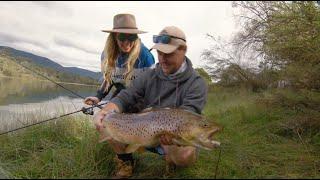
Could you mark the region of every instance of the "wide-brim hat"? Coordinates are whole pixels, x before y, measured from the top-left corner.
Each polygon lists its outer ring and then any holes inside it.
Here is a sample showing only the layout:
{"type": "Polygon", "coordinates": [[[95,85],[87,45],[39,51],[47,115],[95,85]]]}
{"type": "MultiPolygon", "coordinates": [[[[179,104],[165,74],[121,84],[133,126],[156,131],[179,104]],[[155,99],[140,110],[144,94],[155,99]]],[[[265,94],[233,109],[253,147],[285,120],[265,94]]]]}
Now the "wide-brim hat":
{"type": "Polygon", "coordinates": [[[136,25],[136,23],[135,16],[131,14],[119,14],[115,16],[114,15],[113,24],[113,29],[111,30],[102,30],[103,32],[114,33],[114,32],[132,34],[139,34],[146,33],[146,31],[139,30],[136,25]]]}

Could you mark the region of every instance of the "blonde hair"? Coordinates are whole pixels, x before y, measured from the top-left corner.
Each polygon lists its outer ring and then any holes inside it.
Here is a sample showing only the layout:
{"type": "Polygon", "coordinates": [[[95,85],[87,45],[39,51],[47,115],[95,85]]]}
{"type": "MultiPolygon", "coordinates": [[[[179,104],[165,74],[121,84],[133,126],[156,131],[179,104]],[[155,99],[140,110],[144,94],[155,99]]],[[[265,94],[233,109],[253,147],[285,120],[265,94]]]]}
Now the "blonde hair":
{"type": "MultiPolygon", "coordinates": [[[[102,67],[104,75],[104,79],[106,80],[108,84],[111,84],[111,75],[112,73],[115,69],[115,63],[119,55],[121,50],[118,46],[115,35],[114,33],[110,33],[107,39],[104,50],[104,58],[102,67]]],[[[128,83],[128,81],[132,76],[132,74],[134,67],[133,67],[140,54],[141,42],[139,38],[138,38],[132,43],[134,43],[132,48],[129,54],[128,58],[126,62],[126,67],[127,71],[124,75],[126,84],[128,83]]]]}

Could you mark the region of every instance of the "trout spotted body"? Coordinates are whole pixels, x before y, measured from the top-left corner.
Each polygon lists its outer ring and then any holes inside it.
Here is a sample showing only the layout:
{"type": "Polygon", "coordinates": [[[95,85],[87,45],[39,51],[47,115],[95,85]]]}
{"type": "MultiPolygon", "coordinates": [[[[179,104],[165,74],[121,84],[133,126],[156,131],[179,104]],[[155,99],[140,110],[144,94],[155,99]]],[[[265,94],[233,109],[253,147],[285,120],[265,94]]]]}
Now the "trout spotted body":
{"type": "Polygon", "coordinates": [[[197,114],[185,110],[173,108],[161,108],[157,109],[150,109],[143,112],[135,114],[111,113],[106,116],[103,122],[106,128],[103,131],[100,142],[108,139],[112,139],[125,144],[130,144],[126,152],[132,152],[142,146],[145,147],[154,147],[160,144],[159,137],[164,134],[168,134],[173,138],[173,142],[179,145],[191,145],[209,150],[219,145],[220,143],[210,139],[215,132],[219,130],[218,126],[214,124],[209,124],[205,122],[203,117],[197,114]]]}

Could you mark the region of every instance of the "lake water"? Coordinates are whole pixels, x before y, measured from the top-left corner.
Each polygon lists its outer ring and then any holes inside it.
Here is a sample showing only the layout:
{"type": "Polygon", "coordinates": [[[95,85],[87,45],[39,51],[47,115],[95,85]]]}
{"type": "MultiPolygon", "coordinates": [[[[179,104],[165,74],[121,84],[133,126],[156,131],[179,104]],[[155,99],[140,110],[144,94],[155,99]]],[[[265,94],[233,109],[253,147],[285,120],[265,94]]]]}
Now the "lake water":
{"type": "MultiPolygon", "coordinates": [[[[83,107],[90,107],[82,103],[83,100],[55,84],[51,82],[27,79],[17,79],[2,77],[0,77],[0,133],[6,132],[6,131],[50,118],[57,117],[61,115],[79,110],[83,107]]],[[[61,84],[61,85],[71,90],[84,97],[95,95],[98,86],[73,85],[69,84],[61,84]]],[[[81,112],[75,114],[86,116],[81,112]]],[[[95,111],[100,110],[94,107],[95,111]]]]}

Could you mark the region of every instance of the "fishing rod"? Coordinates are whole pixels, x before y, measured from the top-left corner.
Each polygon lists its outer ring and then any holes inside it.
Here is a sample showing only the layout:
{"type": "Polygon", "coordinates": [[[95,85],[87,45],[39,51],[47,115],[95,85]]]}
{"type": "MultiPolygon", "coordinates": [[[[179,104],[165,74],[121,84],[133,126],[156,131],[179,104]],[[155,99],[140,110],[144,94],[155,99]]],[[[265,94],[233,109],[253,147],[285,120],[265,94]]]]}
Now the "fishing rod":
{"type": "Polygon", "coordinates": [[[219,146],[219,151],[218,162],[216,163],[215,174],[214,179],[216,179],[218,171],[218,166],[220,161],[222,148],[220,147],[219,146]]]}
{"type": "MultiPolygon", "coordinates": [[[[81,99],[85,99],[86,98],[82,96],[71,90],[66,88],[58,83],[56,83],[56,82],[41,74],[25,66],[20,63],[16,62],[16,63],[25,68],[38,75],[48,80],[64,89],[70,92],[78,97],[83,98],[81,99]]],[[[109,93],[110,89],[111,91],[112,86],[108,88],[108,92],[106,93],[109,93]]],[[[102,109],[99,105],[98,108],[102,109]]]]}
{"type": "MultiPolygon", "coordinates": [[[[95,107],[97,107],[101,109],[103,108],[101,106],[108,103],[109,101],[106,102],[101,104],[95,104],[90,107],[86,108],[84,107],[81,109],[73,112],[58,116],[58,117],[51,118],[37,123],[25,126],[15,129],[8,131],[4,133],[0,133],[0,136],[8,133],[12,132],[29,127],[46,122],[63,117],[80,112],[82,112],[85,114],[93,115],[94,114],[93,109],[95,107]]],[[[18,64],[23,67],[40,76],[43,77],[48,80],[61,87],[62,88],[83,99],[85,99],[86,98],[82,96],[69,89],[68,89],[52,80],[45,76],[25,66],[20,63],[16,62],[18,64]]],[[[108,94],[113,86],[114,86],[114,83],[112,83],[108,88],[106,93],[108,94]]]]}
{"type": "Polygon", "coordinates": [[[39,122],[29,125],[18,128],[2,133],[0,133],[0,136],[12,132],[22,129],[33,126],[46,122],[56,119],[67,116],[73,114],[80,112],[84,112],[82,113],[87,114],[93,115],[93,108],[95,107],[99,107],[105,104],[109,103],[109,101],[99,104],[94,105],[90,107],[85,108],[84,106],[82,109],[81,109],[73,112],[58,116],[59,117],[55,117],[39,122]]]}
{"type": "Polygon", "coordinates": [[[31,69],[25,66],[20,63],[17,62],[17,64],[18,64],[23,67],[40,76],[43,77],[48,80],[59,86],[64,89],[70,92],[78,97],[83,98],[81,99],[85,99],[86,98],[82,96],[71,90],[66,88],[58,83],[56,83],[56,82],[41,74],[35,71],[34,71],[31,69]]]}

